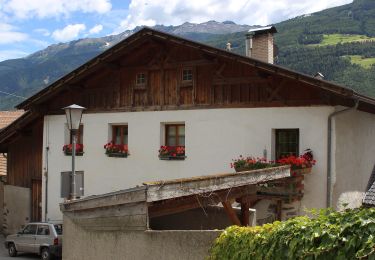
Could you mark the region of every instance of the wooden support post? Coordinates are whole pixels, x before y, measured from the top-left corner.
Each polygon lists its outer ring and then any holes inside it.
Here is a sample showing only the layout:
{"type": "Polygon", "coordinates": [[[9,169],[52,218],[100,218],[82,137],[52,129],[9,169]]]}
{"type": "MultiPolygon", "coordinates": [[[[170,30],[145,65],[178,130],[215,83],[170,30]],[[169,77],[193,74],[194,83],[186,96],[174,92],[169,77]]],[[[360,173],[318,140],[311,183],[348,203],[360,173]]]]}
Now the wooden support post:
{"type": "Polygon", "coordinates": [[[232,207],[232,206],[230,201],[225,201],[221,202],[227,215],[230,219],[234,225],[242,226],[241,225],[241,223],[236,213],[232,207]]]}
{"type": "Polygon", "coordinates": [[[241,220],[242,226],[249,226],[249,220],[250,214],[249,212],[250,204],[246,199],[241,202],[241,220]]]}
{"type": "Polygon", "coordinates": [[[282,200],[277,200],[277,208],[276,212],[277,210],[276,215],[277,213],[276,219],[280,221],[281,221],[282,211],[282,200]]]}

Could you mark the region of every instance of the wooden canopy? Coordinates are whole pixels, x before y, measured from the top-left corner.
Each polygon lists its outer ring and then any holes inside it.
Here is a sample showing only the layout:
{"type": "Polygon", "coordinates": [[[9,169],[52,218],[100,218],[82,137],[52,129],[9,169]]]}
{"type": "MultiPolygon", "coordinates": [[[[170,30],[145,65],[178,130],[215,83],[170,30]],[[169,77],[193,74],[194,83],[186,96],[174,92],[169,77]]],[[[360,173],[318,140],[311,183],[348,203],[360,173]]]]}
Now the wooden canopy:
{"type": "Polygon", "coordinates": [[[64,215],[71,218],[86,228],[97,230],[144,230],[148,229],[149,218],[173,214],[195,208],[203,207],[209,204],[221,202],[229,218],[233,224],[240,225],[248,225],[250,200],[254,200],[257,191],[256,184],[289,177],[290,175],[290,166],[281,166],[278,167],[256,170],[246,172],[210,175],[182,179],[158,181],[159,182],[146,182],[143,186],[116,192],[100,195],[88,197],[78,200],[60,204],[60,208],[64,215]],[[241,202],[241,218],[238,217],[231,205],[234,200],[241,202]]]}

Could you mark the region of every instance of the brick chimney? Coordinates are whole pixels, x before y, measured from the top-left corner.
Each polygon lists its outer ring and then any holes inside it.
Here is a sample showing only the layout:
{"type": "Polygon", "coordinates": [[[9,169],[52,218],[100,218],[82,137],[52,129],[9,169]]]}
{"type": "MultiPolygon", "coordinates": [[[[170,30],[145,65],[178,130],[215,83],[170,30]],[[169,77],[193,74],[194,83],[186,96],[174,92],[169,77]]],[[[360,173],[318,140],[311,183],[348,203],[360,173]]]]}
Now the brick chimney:
{"type": "Polygon", "coordinates": [[[269,26],[267,27],[263,27],[254,29],[250,29],[246,35],[246,56],[260,60],[266,62],[273,64],[274,62],[274,45],[273,34],[278,32],[274,26],[269,26]]]}

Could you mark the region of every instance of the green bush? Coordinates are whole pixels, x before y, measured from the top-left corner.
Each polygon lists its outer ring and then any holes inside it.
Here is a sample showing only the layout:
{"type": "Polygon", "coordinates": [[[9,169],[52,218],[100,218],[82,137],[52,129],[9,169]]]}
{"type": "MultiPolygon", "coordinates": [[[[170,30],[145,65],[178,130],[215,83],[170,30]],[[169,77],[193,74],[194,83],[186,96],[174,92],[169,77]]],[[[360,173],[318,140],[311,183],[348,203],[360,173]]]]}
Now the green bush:
{"type": "Polygon", "coordinates": [[[375,259],[375,208],[362,208],[360,209],[347,210],[343,212],[336,212],[332,210],[322,210],[318,212],[313,212],[313,219],[306,216],[298,217],[281,222],[277,221],[271,224],[266,224],[262,226],[250,227],[244,227],[232,226],[226,229],[215,241],[211,249],[208,259],[212,260],[217,259],[257,259],[261,260],[268,259],[375,259]]]}

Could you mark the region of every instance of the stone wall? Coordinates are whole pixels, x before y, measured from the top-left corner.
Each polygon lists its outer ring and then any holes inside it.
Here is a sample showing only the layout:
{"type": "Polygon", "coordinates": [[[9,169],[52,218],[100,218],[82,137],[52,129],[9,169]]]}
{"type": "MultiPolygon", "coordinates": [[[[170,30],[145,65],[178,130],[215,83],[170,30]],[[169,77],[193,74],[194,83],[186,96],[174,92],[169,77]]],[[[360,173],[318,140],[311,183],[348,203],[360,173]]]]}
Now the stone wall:
{"type": "Polygon", "coordinates": [[[20,230],[21,226],[25,225],[30,221],[31,203],[31,193],[29,188],[20,187],[16,186],[8,185],[4,185],[3,221],[2,225],[3,229],[3,235],[11,234],[15,233],[20,230]]]}

